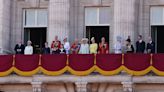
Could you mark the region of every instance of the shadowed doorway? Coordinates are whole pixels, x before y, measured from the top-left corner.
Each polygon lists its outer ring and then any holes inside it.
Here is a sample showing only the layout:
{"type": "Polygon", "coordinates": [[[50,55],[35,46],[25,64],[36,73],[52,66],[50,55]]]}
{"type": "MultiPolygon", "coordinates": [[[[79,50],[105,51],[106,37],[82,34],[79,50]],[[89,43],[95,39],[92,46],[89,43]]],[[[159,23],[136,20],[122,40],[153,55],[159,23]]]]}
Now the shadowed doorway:
{"type": "Polygon", "coordinates": [[[163,42],[164,38],[164,26],[153,26],[151,27],[152,31],[152,36],[153,40],[156,44],[156,52],[159,53],[164,53],[164,40],[163,42]]]}
{"type": "Polygon", "coordinates": [[[25,44],[26,44],[28,40],[32,41],[32,43],[34,50],[34,54],[40,54],[42,50],[43,46],[44,48],[44,44],[46,41],[46,35],[47,29],[45,28],[25,28],[24,34],[24,38],[25,44]]]}
{"type": "Polygon", "coordinates": [[[109,44],[109,26],[87,26],[86,29],[86,36],[89,40],[93,37],[95,37],[96,43],[100,43],[101,42],[101,38],[104,37],[105,37],[107,43],[108,42],[109,44]]]}

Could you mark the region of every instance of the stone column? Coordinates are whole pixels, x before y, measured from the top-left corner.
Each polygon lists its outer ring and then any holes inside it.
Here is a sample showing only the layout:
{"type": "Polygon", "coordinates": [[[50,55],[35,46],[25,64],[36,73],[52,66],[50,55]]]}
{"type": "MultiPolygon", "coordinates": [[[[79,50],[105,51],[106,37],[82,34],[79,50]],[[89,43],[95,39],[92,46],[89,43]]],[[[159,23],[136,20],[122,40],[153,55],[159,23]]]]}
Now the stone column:
{"type": "Polygon", "coordinates": [[[133,82],[122,82],[123,88],[123,92],[134,92],[133,87],[133,82]]]}
{"type": "Polygon", "coordinates": [[[70,4],[69,0],[49,0],[49,24],[47,33],[48,41],[50,44],[54,39],[55,35],[58,35],[60,41],[61,39],[61,41],[66,37],[68,37],[69,27],[69,12],[70,4]]]}
{"type": "Polygon", "coordinates": [[[11,0],[0,0],[0,54],[4,53],[7,54],[5,53],[10,53],[9,48],[10,50],[10,31],[11,31],[10,27],[10,23],[11,19],[10,21],[11,9],[11,0]]]}
{"type": "Polygon", "coordinates": [[[46,92],[46,90],[42,83],[43,82],[33,82],[31,83],[33,88],[33,92],[46,92]]]}
{"type": "Polygon", "coordinates": [[[116,41],[116,37],[119,36],[120,36],[124,39],[123,40],[127,39],[128,35],[129,37],[130,35],[133,42],[134,43],[136,37],[135,37],[137,34],[137,24],[138,12],[139,0],[114,0],[114,22],[113,37],[113,42],[114,40],[113,45],[116,41]]]}
{"type": "Polygon", "coordinates": [[[77,82],[75,83],[76,87],[76,92],[87,92],[87,84],[89,83],[85,82],[77,82]]]}

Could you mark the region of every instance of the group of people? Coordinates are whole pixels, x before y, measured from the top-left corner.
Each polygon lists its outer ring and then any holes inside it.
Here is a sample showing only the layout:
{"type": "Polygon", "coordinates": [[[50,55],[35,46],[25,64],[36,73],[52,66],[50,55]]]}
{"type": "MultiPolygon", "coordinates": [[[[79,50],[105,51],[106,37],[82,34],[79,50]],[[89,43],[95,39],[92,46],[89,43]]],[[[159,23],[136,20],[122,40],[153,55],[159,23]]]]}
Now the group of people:
{"type": "MultiPolygon", "coordinates": [[[[80,42],[77,38],[73,43],[74,44],[71,44],[69,43],[67,38],[64,38],[63,43],[58,39],[58,36],[55,36],[55,38],[53,42],[52,40],[51,47],[48,46],[48,42],[45,42],[44,47],[43,49],[42,47],[42,54],[97,54],[97,53],[101,54],[105,54],[109,53],[109,47],[107,42],[106,42],[104,37],[101,38],[101,41],[98,45],[96,42],[94,37],[91,38],[91,43],[89,46],[88,42],[90,41],[86,38],[82,38],[80,42]]],[[[17,45],[16,43],[15,49],[14,49],[16,54],[22,54],[29,55],[33,54],[33,48],[32,43],[31,41],[27,41],[27,46],[24,46],[20,41],[17,45]]]]}
{"type": "Polygon", "coordinates": [[[117,37],[117,41],[115,45],[114,46],[114,53],[118,54],[125,53],[136,53],[134,52],[139,53],[155,53],[155,43],[153,42],[151,37],[148,38],[149,42],[148,40],[147,45],[146,42],[142,39],[142,35],[139,35],[138,37],[138,41],[136,43],[136,49],[135,51],[134,47],[131,42],[130,36],[129,35],[126,41],[125,45],[123,44],[122,43],[121,37],[117,37]]]}
{"type": "Polygon", "coordinates": [[[55,40],[52,42],[51,46],[51,50],[52,54],[60,54],[60,53],[64,54],[62,53],[67,54],[97,54],[97,53],[101,54],[105,54],[109,53],[109,47],[107,42],[106,42],[104,37],[101,38],[101,43],[97,44],[94,37],[91,38],[91,43],[89,46],[88,42],[90,41],[86,38],[82,38],[80,42],[76,38],[72,45],[68,42],[67,38],[66,37],[63,41],[63,45],[61,42],[61,41],[58,40],[58,36],[55,36],[55,40]]]}
{"type": "MultiPolygon", "coordinates": [[[[44,47],[43,49],[42,47],[42,54],[108,54],[109,52],[109,45],[106,41],[104,37],[101,38],[101,42],[97,44],[94,37],[91,38],[91,44],[89,44],[89,40],[86,38],[82,38],[80,42],[77,38],[73,43],[74,44],[70,44],[67,38],[64,38],[63,43],[58,39],[58,36],[55,36],[55,38],[53,42],[52,40],[51,47],[48,46],[48,42],[45,42],[44,47]]],[[[149,41],[146,46],[146,44],[143,40],[141,35],[138,36],[138,41],[136,43],[136,52],[134,48],[134,47],[131,42],[130,36],[128,36],[128,37],[125,44],[123,44],[121,37],[117,37],[117,41],[114,45],[113,49],[115,54],[128,53],[145,53],[145,50],[148,53],[155,53],[155,43],[151,40],[153,39],[149,38],[149,41]]],[[[14,51],[15,49],[16,54],[22,54],[29,55],[33,54],[33,48],[32,43],[31,41],[27,41],[27,45],[26,47],[20,42],[16,45],[14,51]]]]}

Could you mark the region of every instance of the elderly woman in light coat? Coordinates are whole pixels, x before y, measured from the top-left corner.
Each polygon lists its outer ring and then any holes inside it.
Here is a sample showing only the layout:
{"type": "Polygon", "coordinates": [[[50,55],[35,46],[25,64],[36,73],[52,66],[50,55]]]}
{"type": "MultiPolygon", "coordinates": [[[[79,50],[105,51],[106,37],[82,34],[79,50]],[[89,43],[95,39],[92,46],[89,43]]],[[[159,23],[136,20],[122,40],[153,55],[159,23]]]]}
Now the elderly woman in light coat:
{"type": "Polygon", "coordinates": [[[88,39],[87,38],[83,38],[81,41],[81,46],[80,47],[79,54],[89,54],[89,48],[88,39]]]}
{"type": "Polygon", "coordinates": [[[31,47],[32,43],[31,41],[27,41],[27,46],[25,47],[24,54],[27,55],[32,55],[33,53],[33,49],[32,45],[31,47]]]}

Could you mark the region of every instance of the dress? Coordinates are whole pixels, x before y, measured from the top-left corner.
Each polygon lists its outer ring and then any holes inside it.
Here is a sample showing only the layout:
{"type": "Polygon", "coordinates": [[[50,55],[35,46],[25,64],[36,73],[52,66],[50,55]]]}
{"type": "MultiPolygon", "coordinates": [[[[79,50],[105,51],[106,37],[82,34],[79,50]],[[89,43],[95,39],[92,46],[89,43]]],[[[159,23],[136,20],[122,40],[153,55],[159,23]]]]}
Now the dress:
{"type": "Polygon", "coordinates": [[[24,54],[27,55],[32,55],[33,53],[33,47],[31,46],[26,46],[25,49],[24,54]]]}
{"type": "Polygon", "coordinates": [[[71,53],[74,54],[78,54],[80,48],[80,44],[74,44],[76,43],[72,44],[71,49],[71,53]]]}
{"type": "Polygon", "coordinates": [[[114,53],[117,54],[121,54],[122,52],[122,46],[120,42],[117,42],[114,46],[114,53]]]}
{"type": "Polygon", "coordinates": [[[87,44],[81,44],[80,51],[79,49],[79,54],[89,54],[89,45],[87,44]]]}
{"type": "Polygon", "coordinates": [[[109,53],[109,48],[108,43],[103,43],[105,44],[99,43],[99,47],[98,52],[100,54],[105,54],[109,53]]]}
{"type": "Polygon", "coordinates": [[[97,43],[93,43],[95,44],[91,44],[90,47],[90,54],[97,54],[97,51],[98,47],[97,43]]]}

